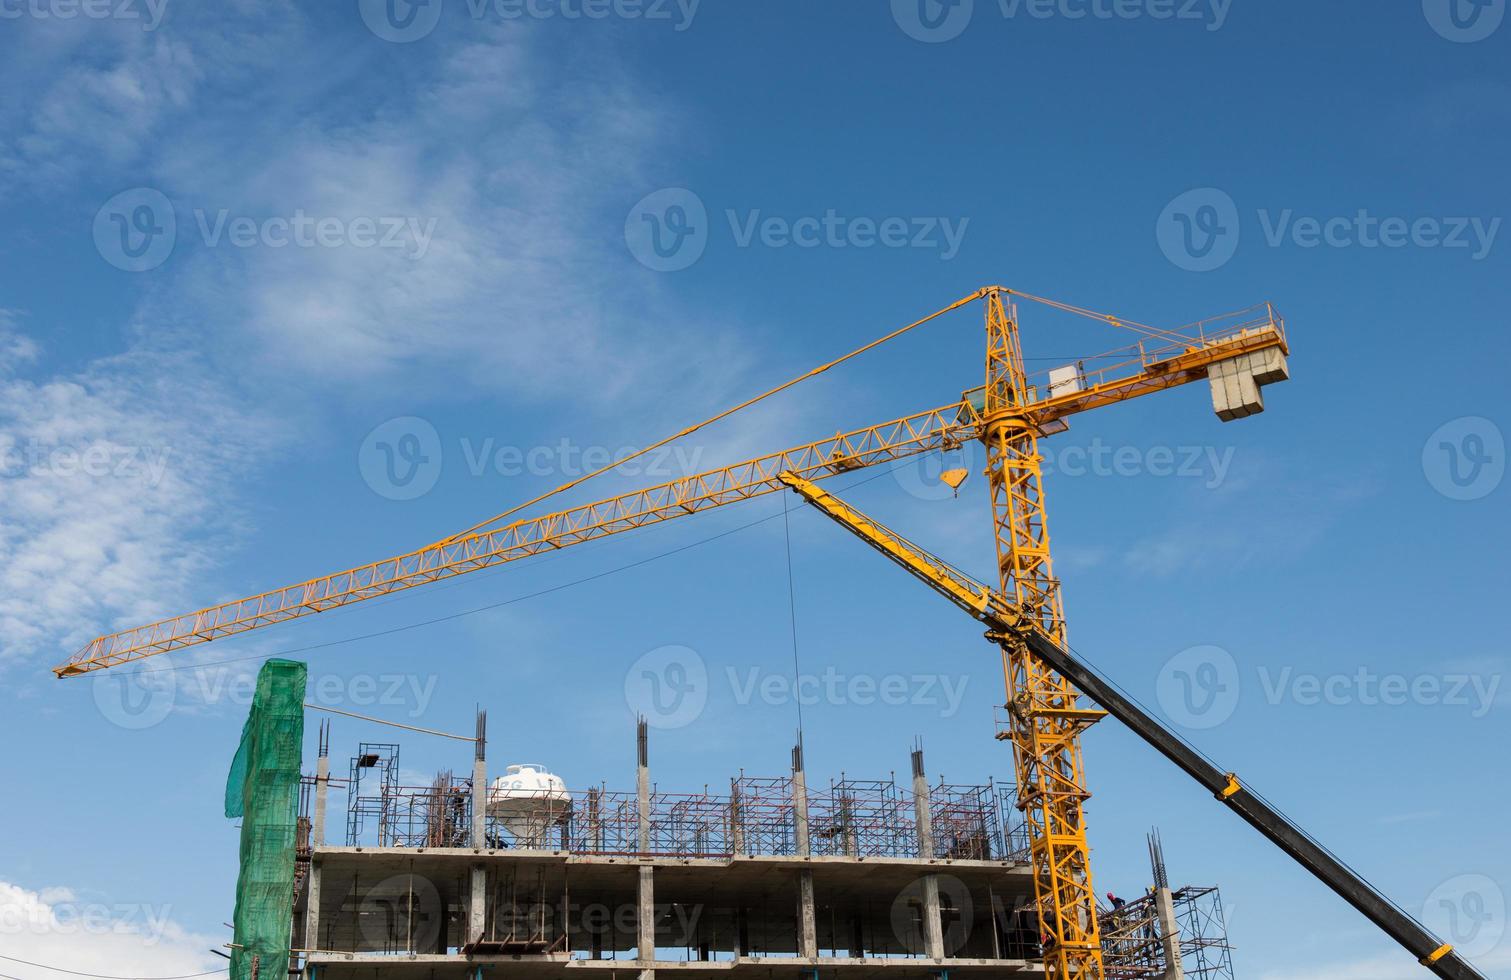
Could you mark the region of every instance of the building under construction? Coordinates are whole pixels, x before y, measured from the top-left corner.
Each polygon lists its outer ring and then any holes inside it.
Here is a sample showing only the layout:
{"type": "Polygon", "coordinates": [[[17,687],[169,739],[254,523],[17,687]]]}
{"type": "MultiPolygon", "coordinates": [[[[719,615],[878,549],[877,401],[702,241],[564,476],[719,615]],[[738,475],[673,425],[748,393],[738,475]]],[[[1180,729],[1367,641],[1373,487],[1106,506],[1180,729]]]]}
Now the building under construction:
{"type": "MultiPolygon", "coordinates": [[[[665,793],[651,779],[647,727],[638,725],[634,790],[569,790],[543,767],[514,765],[490,781],[481,718],[472,773],[441,773],[426,786],[402,785],[398,743],[361,743],[341,776],[331,770],[327,731],[323,729],[316,771],[303,778],[291,969],[313,980],[362,980],[390,975],[420,978],[551,977],[584,970],[652,977],[657,969],[692,975],[896,977],[1043,975],[1027,833],[1012,785],[992,780],[966,785],[929,780],[921,748],[911,752],[911,780],[848,778],[808,785],[801,747],[793,748],[790,770],[780,777],[736,775],[719,792],[665,793]],[[345,789],[345,820],[332,805],[331,788],[345,789]]],[[[1182,935],[1167,887],[1106,916],[1108,977],[1180,977],[1182,935]]],[[[1190,927],[1214,923],[1187,923],[1185,949],[1226,947],[1226,940],[1197,937],[1190,927]]],[[[1185,975],[1231,978],[1231,970],[1185,975]]]]}

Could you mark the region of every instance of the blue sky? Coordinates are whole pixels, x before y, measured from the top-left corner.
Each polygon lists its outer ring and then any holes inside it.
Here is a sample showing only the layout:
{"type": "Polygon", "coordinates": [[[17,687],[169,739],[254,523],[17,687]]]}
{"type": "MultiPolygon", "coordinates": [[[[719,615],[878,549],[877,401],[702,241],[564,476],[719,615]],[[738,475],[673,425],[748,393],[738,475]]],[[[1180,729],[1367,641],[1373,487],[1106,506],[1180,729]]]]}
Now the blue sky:
{"type": "MultiPolygon", "coordinates": [[[[1451,927],[1492,973],[1511,965],[1506,929],[1507,700],[1505,386],[1511,84],[1504,3],[1143,2],[601,5],[567,3],[136,3],[0,2],[0,449],[0,669],[8,686],[1,878],[16,957],[103,973],[173,974],[212,967],[234,896],[236,829],[219,814],[223,778],[246,711],[242,685],[260,657],[350,639],[304,653],[327,704],[460,732],[479,703],[490,711],[494,761],[544,761],[574,785],[630,786],[635,665],[649,655],[702,666],[705,707],[653,733],[654,775],[669,791],[782,770],[797,718],[792,698],[741,695],[751,676],[782,683],[793,673],[782,500],[769,498],[205,648],[151,678],[57,683],[45,670],[94,635],[409,549],[471,524],[580,474],[584,457],[644,445],[992,282],[1167,326],[1272,299],[1288,319],[1292,381],[1267,389],[1265,415],[1223,426],[1199,385],[1085,416],[1047,444],[1051,531],[1076,648],[1340,852],[1405,907],[1451,927]],[[388,481],[383,448],[426,459],[425,492],[388,481]],[[57,923],[96,909],[116,927],[78,932],[57,923]]],[[[886,777],[922,736],[931,772],[961,783],[1011,775],[1006,750],[990,736],[1001,679],[975,625],[814,514],[790,515],[801,672],[913,684],[899,705],[844,691],[803,707],[811,777],[886,777]]],[[[1383,937],[1128,735],[1105,723],[1086,738],[1098,889],[1137,892],[1145,883],[1144,830],[1160,826],[1176,880],[1223,885],[1241,976],[1389,979],[1419,974],[1383,937]]],[[[690,439],[647,471],[612,473],[564,497],[573,502],[944,404],[981,381],[982,323],[975,309],[948,318],[690,439]]],[[[937,459],[835,481],[845,497],[985,579],[993,568],[984,480],[941,495],[937,459]]],[[[1133,338],[1025,305],[1024,347],[1037,368],[1100,352],[1133,338]]],[[[414,774],[466,762],[454,745],[407,738],[404,764],[414,774]]],[[[337,719],[336,764],[381,728],[337,719]]],[[[10,963],[24,980],[59,975],[10,963]]]]}

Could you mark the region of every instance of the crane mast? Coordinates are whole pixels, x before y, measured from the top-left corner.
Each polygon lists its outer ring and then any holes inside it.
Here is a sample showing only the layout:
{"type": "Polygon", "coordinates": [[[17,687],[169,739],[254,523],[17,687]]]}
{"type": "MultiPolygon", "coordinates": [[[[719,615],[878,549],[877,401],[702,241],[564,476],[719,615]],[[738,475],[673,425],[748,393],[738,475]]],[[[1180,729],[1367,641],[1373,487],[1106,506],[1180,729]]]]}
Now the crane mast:
{"type": "MultiPolygon", "coordinates": [[[[1083,807],[1088,794],[1079,735],[1097,716],[1077,709],[1077,691],[1015,637],[1002,645],[1009,710],[1009,729],[1022,808],[1029,826],[1037,905],[1047,975],[1056,980],[1102,980],[1102,952],[1083,807]]],[[[996,288],[986,296],[986,386],[980,438],[985,443],[1000,591],[1013,599],[1022,616],[1036,628],[1064,644],[1065,624],[1059,584],[1052,571],[1037,428],[1024,412],[1031,400],[1016,321],[996,288]]]]}

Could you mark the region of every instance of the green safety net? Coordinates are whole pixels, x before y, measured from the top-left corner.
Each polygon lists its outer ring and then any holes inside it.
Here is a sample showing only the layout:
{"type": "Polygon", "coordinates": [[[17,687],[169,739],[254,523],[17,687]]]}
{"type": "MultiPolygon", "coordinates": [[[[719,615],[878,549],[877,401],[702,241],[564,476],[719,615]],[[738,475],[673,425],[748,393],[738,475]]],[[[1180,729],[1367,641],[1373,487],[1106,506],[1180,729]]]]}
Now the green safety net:
{"type": "Polygon", "coordinates": [[[242,818],[239,873],[234,918],[234,935],[230,971],[231,980],[251,980],[255,965],[258,980],[286,980],[290,952],[301,772],[306,664],[275,659],[265,662],[258,676],[255,695],[228,777],[225,801],[225,816],[242,818]]]}

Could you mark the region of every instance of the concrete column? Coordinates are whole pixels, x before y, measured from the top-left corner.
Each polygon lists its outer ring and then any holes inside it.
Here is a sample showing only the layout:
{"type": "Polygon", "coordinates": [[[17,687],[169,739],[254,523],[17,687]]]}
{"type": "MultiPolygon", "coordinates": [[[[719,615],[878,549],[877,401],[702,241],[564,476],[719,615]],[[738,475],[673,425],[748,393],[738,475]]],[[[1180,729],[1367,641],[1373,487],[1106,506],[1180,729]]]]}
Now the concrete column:
{"type": "MultiPolygon", "coordinates": [[[[804,868],[798,872],[798,955],[807,958],[817,958],[816,923],[816,908],[812,870],[804,868]]],[[[807,796],[802,745],[800,741],[792,750],[792,784],[795,842],[798,855],[806,858],[811,854],[807,796]]]]}
{"type": "MultiPolygon", "coordinates": [[[[638,980],[654,980],[655,971],[650,965],[655,961],[655,926],[654,867],[647,863],[638,868],[637,913],[637,957],[641,967],[638,980]]],[[[648,724],[642,716],[637,723],[637,797],[639,821],[638,843],[642,861],[648,861],[651,848],[651,833],[652,821],[648,756],[648,724]]]]}
{"type": "Polygon", "coordinates": [[[481,864],[473,864],[470,870],[470,895],[468,909],[467,937],[466,944],[476,943],[484,937],[486,924],[487,879],[485,866],[481,864]]]}
{"type": "Polygon", "coordinates": [[[639,822],[638,849],[642,855],[649,854],[651,849],[651,830],[650,781],[648,763],[648,725],[644,718],[640,718],[637,725],[637,795],[639,822]]]}
{"type": "Polygon", "coordinates": [[[1157,887],[1154,891],[1158,925],[1160,929],[1166,968],[1161,980],[1183,980],[1183,966],[1181,958],[1179,926],[1175,913],[1172,891],[1167,887],[1157,887]]]}
{"type": "Polygon", "coordinates": [[[818,954],[816,936],[816,912],[813,873],[811,869],[799,870],[799,943],[798,956],[806,958],[816,958],[818,954]]]}
{"type": "MultiPolygon", "coordinates": [[[[930,791],[924,769],[922,748],[912,751],[912,779],[920,857],[931,860],[934,855],[934,842],[932,832],[930,791]]],[[[945,954],[941,910],[937,876],[931,874],[922,878],[922,915],[926,955],[932,959],[943,959],[945,954]]]]}
{"type": "Polygon", "coordinates": [[[486,712],[478,712],[476,727],[475,756],[473,774],[472,846],[476,849],[486,848],[486,811],[488,795],[486,759],[486,712]]]}
{"type": "Polygon", "coordinates": [[[327,752],[323,752],[317,760],[315,794],[314,799],[310,842],[313,849],[325,845],[325,830],[329,781],[329,760],[327,752]]]}
{"type": "Polygon", "coordinates": [[[802,745],[798,744],[792,751],[792,796],[794,815],[794,825],[796,849],[799,856],[807,857],[811,854],[810,847],[809,816],[802,745]]]}
{"type": "Polygon", "coordinates": [[[655,913],[654,890],[654,868],[648,864],[639,867],[637,922],[637,960],[642,966],[639,976],[643,980],[653,980],[656,971],[649,965],[655,961],[655,913]]]}
{"type": "Polygon", "coordinates": [[[321,892],[321,866],[319,858],[312,858],[307,877],[307,909],[304,942],[306,949],[319,949],[320,898],[321,892]]]}
{"type": "Polygon", "coordinates": [[[311,857],[307,878],[307,911],[304,946],[310,949],[318,949],[321,876],[320,856],[315,852],[325,844],[325,830],[329,782],[329,721],[322,721],[319,728],[315,786],[310,836],[311,857]]]}
{"type": "Polygon", "coordinates": [[[732,779],[731,784],[729,819],[731,853],[736,856],[743,854],[744,850],[744,845],[742,819],[742,806],[738,780],[732,779]]]}

